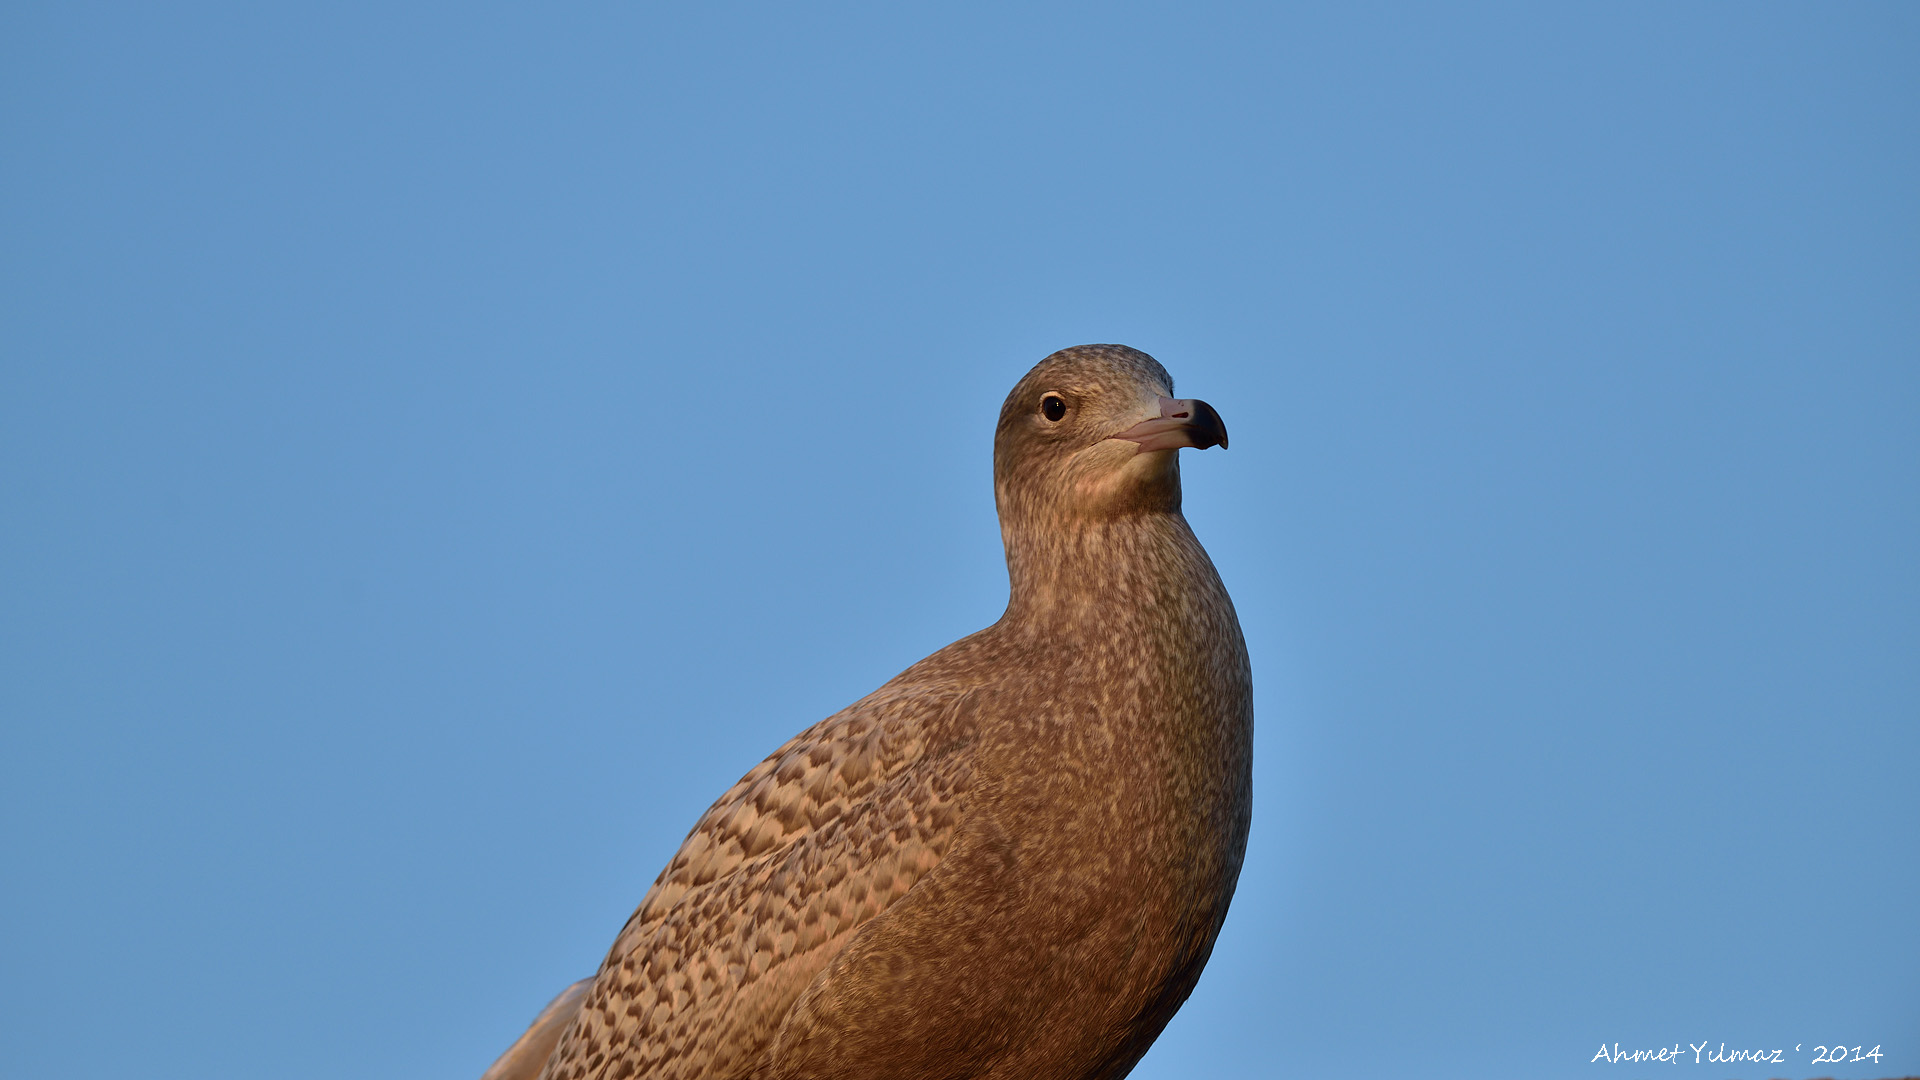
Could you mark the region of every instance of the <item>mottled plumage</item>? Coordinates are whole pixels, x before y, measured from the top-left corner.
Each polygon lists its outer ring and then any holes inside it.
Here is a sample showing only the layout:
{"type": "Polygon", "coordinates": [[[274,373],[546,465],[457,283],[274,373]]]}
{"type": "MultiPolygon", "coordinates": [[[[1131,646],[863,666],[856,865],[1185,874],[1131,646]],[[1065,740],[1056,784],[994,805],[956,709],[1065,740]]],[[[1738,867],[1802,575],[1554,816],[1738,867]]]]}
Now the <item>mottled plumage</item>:
{"type": "MultiPolygon", "coordinates": [[[[1219,932],[1240,868],[1250,817],[1252,720],[1248,658],[1230,599],[1181,514],[1176,448],[1226,442],[1218,416],[1202,402],[1173,401],[1171,379],[1152,357],[1119,345],[1068,348],[1039,363],[1007,397],[995,438],[995,486],[1012,585],[1001,621],[930,656],[858,702],[802,732],[742,778],[702,816],[617,939],[577,1006],[562,995],[548,1013],[577,1009],[570,1025],[531,1030],[514,1049],[524,1061],[553,1041],[544,1080],[881,1080],[1087,1080],[1125,1076],[1191,990],[1219,932]]],[[[534,1076],[533,1067],[501,1060],[489,1080],[534,1076]]]]}

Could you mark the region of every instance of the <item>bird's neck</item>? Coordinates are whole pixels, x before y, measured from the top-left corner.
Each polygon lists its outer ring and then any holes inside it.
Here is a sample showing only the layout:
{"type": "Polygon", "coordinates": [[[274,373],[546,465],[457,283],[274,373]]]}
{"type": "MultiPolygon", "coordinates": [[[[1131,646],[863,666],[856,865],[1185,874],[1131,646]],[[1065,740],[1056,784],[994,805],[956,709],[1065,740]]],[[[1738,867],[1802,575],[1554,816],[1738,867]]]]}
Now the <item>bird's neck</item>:
{"type": "Polygon", "coordinates": [[[1009,628],[1043,632],[1062,627],[1115,629],[1143,618],[1178,619],[1183,612],[1224,599],[1224,590],[1210,560],[1177,508],[1094,520],[1055,522],[1036,528],[1011,527],[1004,530],[1010,581],[1010,599],[1004,622],[1009,628]]]}

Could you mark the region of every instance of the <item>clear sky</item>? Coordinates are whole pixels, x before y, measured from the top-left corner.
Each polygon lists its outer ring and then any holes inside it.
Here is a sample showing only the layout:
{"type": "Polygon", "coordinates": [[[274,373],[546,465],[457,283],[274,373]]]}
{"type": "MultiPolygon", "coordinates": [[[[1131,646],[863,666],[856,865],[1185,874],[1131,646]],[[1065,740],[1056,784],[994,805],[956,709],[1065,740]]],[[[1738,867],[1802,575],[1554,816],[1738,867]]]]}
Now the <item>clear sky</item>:
{"type": "Polygon", "coordinates": [[[1239,605],[1257,679],[1257,809],[1245,875],[1210,969],[1137,1077],[1879,1077],[1920,1070],[1920,7],[1897,5],[1314,6],[952,5],[8,4],[0,14],[0,1024],[10,1076],[474,1078],[554,991],[588,973],[699,811],[768,750],[934,649],[997,618],[1006,593],[988,473],[1000,398],[1044,354],[1083,341],[1142,347],[1225,416],[1233,449],[1185,453],[1188,514],[1239,605]],[[1693,1065],[1700,1044],[1784,1052],[1780,1066],[1693,1065]],[[1679,1066],[1594,1063],[1600,1044],[1684,1050],[1679,1066]],[[1880,1063],[1813,1063],[1834,1043],[1883,1050],[1880,1063]]]}

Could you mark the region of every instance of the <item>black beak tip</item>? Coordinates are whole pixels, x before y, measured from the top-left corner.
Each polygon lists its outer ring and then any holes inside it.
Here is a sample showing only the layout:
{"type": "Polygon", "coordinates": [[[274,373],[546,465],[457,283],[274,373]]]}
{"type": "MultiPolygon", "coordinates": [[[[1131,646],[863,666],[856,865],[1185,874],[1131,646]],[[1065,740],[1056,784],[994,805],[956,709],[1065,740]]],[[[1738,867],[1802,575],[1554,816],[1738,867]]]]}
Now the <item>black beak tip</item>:
{"type": "Polygon", "coordinates": [[[1223,421],[1217,411],[1204,401],[1196,400],[1192,404],[1198,415],[1194,417],[1196,432],[1201,449],[1216,444],[1225,450],[1228,446],[1228,434],[1223,421]]]}

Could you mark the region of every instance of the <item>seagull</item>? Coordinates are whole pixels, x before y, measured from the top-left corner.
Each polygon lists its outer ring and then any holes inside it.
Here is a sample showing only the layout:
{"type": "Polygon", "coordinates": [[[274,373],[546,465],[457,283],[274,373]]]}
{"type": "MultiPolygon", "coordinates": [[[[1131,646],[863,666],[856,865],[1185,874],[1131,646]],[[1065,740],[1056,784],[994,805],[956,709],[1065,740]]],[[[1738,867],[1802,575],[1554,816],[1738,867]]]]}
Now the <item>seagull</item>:
{"type": "Polygon", "coordinates": [[[1220,415],[1202,400],[1173,398],[1173,380],[1152,356],[1121,345],[1081,345],[1049,355],[1017,382],[1001,410],[994,442],[994,488],[1010,578],[1009,606],[997,623],[935,652],[857,702],[801,732],[747,773],[703,814],[617,937],[596,975],[564,990],[482,1080],[1109,1080],[1127,1075],[1192,991],[1223,924],[1243,860],[1251,814],[1252,673],[1236,613],[1214,566],[1182,516],[1178,449],[1228,445],[1220,415]]]}

